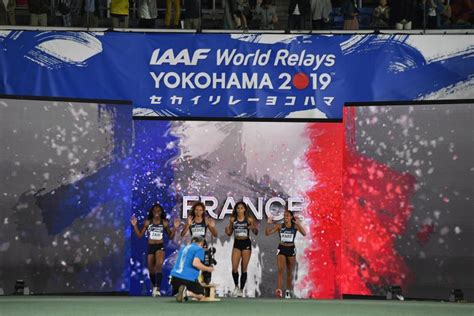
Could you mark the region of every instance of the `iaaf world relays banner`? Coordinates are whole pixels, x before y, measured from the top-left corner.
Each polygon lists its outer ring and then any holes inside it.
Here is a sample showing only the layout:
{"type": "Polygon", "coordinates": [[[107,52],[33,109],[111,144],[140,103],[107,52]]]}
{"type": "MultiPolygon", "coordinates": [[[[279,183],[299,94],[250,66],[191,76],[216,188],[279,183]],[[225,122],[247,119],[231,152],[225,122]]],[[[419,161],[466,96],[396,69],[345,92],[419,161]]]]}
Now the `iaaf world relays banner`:
{"type": "MultiPolygon", "coordinates": [[[[273,36],[275,43],[264,45],[230,40],[226,45],[211,43],[205,45],[201,43],[198,47],[210,47],[190,49],[188,43],[181,41],[183,46],[172,43],[153,50],[150,60],[150,75],[152,79],[150,91],[155,90],[149,101],[150,105],[158,107],[157,113],[167,114],[159,109],[161,105],[167,105],[166,109],[181,116],[208,115],[226,117],[268,117],[272,118],[295,117],[326,117],[319,109],[332,107],[336,91],[341,90],[341,84],[332,81],[337,75],[337,63],[338,47],[331,43],[322,51],[308,45],[297,46],[279,42],[277,37],[273,36]],[[200,112],[200,107],[206,112],[200,112]]],[[[151,82],[144,82],[145,87],[151,82]]]]}
{"type": "Polygon", "coordinates": [[[101,99],[124,99],[133,101],[135,116],[155,116],[189,118],[262,118],[267,119],[318,118],[341,119],[342,107],[345,102],[435,99],[461,99],[472,98],[474,64],[473,60],[474,40],[471,36],[455,35],[293,35],[271,34],[165,34],[63,32],[1,31],[0,36],[0,67],[2,74],[0,93],[10,94],[101,99]]]}

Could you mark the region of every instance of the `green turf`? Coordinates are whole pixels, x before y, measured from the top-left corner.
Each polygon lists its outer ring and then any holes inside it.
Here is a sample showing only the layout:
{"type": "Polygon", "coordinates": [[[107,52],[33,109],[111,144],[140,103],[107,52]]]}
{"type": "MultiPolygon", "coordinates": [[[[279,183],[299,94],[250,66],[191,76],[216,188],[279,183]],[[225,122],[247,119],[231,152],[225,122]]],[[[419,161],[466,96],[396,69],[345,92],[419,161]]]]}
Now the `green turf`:
{"type": "Polygon", "coordinates": [[[460,316],[465,315],[474,316],[474,304],[432,302],[396,301],[339,300],[288,300],[266,299],[224,299],[220,302],[209,302],[205,303],[191,302],[180,304],[175,302],[174,298],[126,297],[52,297],[43,296],[16,297],[0,297],[0,316],[13,315],[83,315],[87,316],[96,315],[152,315],[156,316],[161,315],[171,316],[176,315],[211,316],[215,315],[224,316],[241,316],[262,315],[281,316],[338,315],[374,315],[398,315],[402,316],[417,315],[421,316],[452,315],[460,316]]]}

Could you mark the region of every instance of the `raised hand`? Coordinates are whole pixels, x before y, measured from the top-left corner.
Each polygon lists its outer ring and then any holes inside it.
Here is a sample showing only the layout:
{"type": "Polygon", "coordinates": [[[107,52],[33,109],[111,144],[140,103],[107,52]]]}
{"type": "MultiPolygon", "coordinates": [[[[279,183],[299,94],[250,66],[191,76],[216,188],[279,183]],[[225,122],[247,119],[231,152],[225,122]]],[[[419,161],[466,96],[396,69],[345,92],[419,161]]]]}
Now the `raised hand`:
{"type": "Polygon", "coordinates": [[[130,218],[130,223],[134,226],[136,226],[138,222],[136,217],[134,216],[136,215],[132,215],[131,220],[130,218]]]}
{"type": "Polygon", "coordinates": [[[174,218],[173,224],[173,228],[176,228],[180,226],[181,222],[182,221],[178,218],[176,218],[175,220],[174,218]]]}
{"type": "Polygon", "coordinates": [[[251,226],[252,228],[257,229],[259,228],[259,222],[255,220],[253,220],[251,226]]]}
{"type": "Polygon", "coordinates": [[[273,217],[272,216],[268,216],[267,219],[267,224],[272,224],[273,222],[273,217]]]}
{"type": "Polygon", "coordinates": [[[188,226],[192,224],[193,220],[193,217],[189,216],[187,219],[187,224],[188,226]]]}
{"type": "Polygon", "coordinates": [[[234,220],[235,220],[233,216],[230,216],[229,219],[229,223],[225,228],[225,232],[229,237],[232,233],[233,229],[233,224],[234,220]]]}
{"type": "Polygon", "coordinates": [[[293,220],[294,223],[298,225],[301,225],[301,220],[299,219],[300,218],[295,216],[293,220]]]}
{"type": "Polygon", "coordinates": [[[207,222],[208,226],[212,228],[215,227],[215,220],[210,218],[206,220],[208,221],[207,222]]]}

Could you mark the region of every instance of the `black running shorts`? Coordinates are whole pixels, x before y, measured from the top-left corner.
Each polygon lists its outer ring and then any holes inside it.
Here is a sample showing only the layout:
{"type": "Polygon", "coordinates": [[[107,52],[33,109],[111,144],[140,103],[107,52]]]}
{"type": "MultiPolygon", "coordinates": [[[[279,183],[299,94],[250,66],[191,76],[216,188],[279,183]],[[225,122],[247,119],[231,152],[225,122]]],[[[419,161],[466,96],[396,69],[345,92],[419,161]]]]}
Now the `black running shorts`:
{"type": "Polygon", "coordinates": [[[277,251],[277,255],[282,255],[286,257],[292,257],[296,256],[296,250],[294,245],[290,246],[285,246],[280,244],[277,251]]]}
{"type": "Polygon", "coordinates": [[[164,252],[164,247],[163,243],[159,244],[148,244],[147,254],[149,255],[153,255],[158,251],[163,250],[164,252]]]}
{"type": "Polygon", "coordinates": [[[234,242],[233,248],[234,248],[238,249],[242,251],[243,250],[251,250],[251,240],[249,239],[242,239],[244,240],[235,239],[234,242]]]}

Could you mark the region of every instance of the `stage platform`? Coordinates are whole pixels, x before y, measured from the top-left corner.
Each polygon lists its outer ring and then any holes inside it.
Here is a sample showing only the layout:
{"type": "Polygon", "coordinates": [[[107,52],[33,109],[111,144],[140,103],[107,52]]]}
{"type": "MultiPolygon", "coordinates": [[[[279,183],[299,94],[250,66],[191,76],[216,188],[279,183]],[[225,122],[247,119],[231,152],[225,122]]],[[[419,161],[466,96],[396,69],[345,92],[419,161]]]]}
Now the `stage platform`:
{"type": "Polygon", "coordinates": [[[149,297],[127,297],[117,296],[113,297],[99,296],[92,297],[76,296],[3,296],[0,300],[0,316],[13,315],[17,316],[26,315],[46,315],[50,316],[59,315],[83,315],[87,316],[98,315],[104,316],[109,315],[138,315],[142,316],[149,315],[184,316],[188,315],[199,316],[231,316],[235,315],[242,316],[264,315],[277,316],[335,315],[340,316],[344,315],[383,316],[393,315],[406,316],[415,315],[419,316],[474,315],[474,304],[460,303],[413,301],[338,300],[294,300],[274,299],[225,298],[218,302],[189,302],[180,304],[170,297],[153,298],[149,297]]]}

